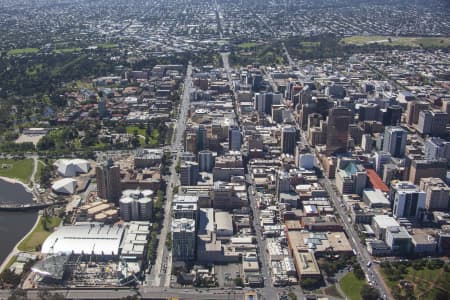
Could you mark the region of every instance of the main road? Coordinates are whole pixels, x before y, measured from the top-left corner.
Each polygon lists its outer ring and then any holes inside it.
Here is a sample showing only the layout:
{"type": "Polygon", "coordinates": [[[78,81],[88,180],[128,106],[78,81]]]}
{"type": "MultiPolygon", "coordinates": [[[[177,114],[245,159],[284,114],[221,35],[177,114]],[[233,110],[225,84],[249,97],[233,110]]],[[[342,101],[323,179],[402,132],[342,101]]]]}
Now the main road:
{"type": "MultiPolygon", "coordinates": [[[[162,300],[174,298],[182,300],[218,300],[243,299],[243,291],[234,290],[230,291],[226,290],[220,290],[216,289],[203,292],[197,291],[193,289],[186,290],[182,289],[166,289],[158,288],[144,287],[138,290],[132,289],[65,289],[47,290],[51,294],[58,293],[64,297],[64,299],[104,299],[113,300],[136,296],[140,299],[160,299],[162,300]]],[[[41,299],[39,290],[25,290],[28,299],[41,299]]],[[[0,290],[0,300],[7,300],[11,295],[11,290],[0,290]]]]}
{"type": "Polygon", "coordinates": [[[376,288],[381,292],[381,296],[385,298],[389,295],[389,291],[377,269],[367,265],[371,260],[371,256],[366,249],[362,244],[358,234],[352,225],[344,210],[345,206],[342,199],[337,194],[330,180],[326,177],[319,180],[319,182],[327,191],[332,201],[335,208],[343,222],[345,230],[348,234],[350,243],[352,247],[357,253],[357,258],[369,282],[376,288]]]}
{"type": "Polygon", "coordinates": [[[170,175],[167,183],[166,196],[166,200],[164,208],[164,220],[159,237],[159,241],[157,249],[157,256],[154,268],[154,278],[151,285],[157,287],[170,285],[171,269],[171,254],[167,248],[165,243],[168,235],[171,224],[171,212],[173,196],[173,187],[178,186],[179,179],[175,168],[178,162],[183,149],[183,137],[186,127],[187,114],[190,103],[190,95],[192,84],[192,66],[190,62],[188,65],[184,82],[184,89],[180,105],[178,120],[176,123],[176,127],[172,138],[171,154],[176,153],[176,156],[170,167],[170,175]]]}

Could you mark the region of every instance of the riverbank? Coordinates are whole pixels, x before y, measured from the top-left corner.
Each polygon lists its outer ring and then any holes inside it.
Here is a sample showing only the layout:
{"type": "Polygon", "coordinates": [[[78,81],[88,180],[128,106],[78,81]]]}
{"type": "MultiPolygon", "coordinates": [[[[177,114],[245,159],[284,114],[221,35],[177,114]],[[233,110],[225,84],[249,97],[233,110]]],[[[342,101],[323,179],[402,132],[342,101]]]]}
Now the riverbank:
{"type": "Polygon", "coordinates": [[[35,222],[32,228],[18,241],[14,247],[10,252],[6,258],[5,258],[0,266],[0,273],[4,271],[4,269],[8,264],[9,261],[16,255],[21,251],[18,250],[18,246],[36,229],[40,222],[40,211],[36,218],[35,222]]]}
{"type": "Polygon", "coordinates": [[[31,193],[34,191],[28,185],[21,181],[17,179],[3,176],[0,176],[0,180],[2,180],[12,184],[19,184],[24,187],[27,192],[31,193]]]}

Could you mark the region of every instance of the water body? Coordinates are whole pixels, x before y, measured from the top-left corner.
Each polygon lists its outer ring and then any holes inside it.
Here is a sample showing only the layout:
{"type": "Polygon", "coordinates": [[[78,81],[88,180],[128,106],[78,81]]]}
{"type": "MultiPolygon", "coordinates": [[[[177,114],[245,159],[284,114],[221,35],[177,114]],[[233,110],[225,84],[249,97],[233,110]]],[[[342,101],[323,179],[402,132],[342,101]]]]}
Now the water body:
{"type": "MultiPolygon", "coordinates": [[[[5,211],[0,211],[0,235],[1,239],[0,248],[0,264],[5,259],[14,247],[29,231],[35,223],[38,216],[38,211],[15,212],[5,211]]],[[[7,182],[0,179],[0,203],[17,203],[24,204],[33,202],[32,194],[25,189],[21,184],[7,182]]]]}

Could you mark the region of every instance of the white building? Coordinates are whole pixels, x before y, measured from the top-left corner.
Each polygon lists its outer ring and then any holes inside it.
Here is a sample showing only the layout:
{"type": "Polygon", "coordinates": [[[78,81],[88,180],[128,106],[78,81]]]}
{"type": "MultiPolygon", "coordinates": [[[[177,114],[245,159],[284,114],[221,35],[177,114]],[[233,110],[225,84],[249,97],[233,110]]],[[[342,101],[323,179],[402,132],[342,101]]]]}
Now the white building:
{"type": "Polygon", "coordinates": [[[52,187],[52,191],[58,194],[73,194],[76,192],[77,182],[75,179],[69,178],[64,178],[53,183],[51,189],[52,187]]]}
{"type": "Polygon", "coordinates": [[[119,200],[120,214],[121,219],[125,221],[139,221],[148,221],[152,218],[153,202],[152,195],[153,197],[153,190],[125,190],[122,194],[122,198],[119,200]]]}
{"type": "Polygon", "coordinates": [[[422,191],[420,191],[418,187],[408,182],[400,182],[392,185],[393,193],[393,215],[397,218],[418,218],[421,210],[425,209],[426,193],[422,191]]]}
{"type": "Polygon", "coordinates": [[[231,215],[227,212],[215,212],[216,233],[218,239],[219,238],[228,238],[232,236],[233,234],[233,228],[232,219],[231,215]]]}
{"type": "Polygon", "coordinates": [[[58,159],[54,164],[54,165],[57,169],[57,171],[61,176],[66,177],[72,177],[76,176],[81,173],[88,173],[90,169],[90,164],[87,160],[81,159],[58,159]]]}

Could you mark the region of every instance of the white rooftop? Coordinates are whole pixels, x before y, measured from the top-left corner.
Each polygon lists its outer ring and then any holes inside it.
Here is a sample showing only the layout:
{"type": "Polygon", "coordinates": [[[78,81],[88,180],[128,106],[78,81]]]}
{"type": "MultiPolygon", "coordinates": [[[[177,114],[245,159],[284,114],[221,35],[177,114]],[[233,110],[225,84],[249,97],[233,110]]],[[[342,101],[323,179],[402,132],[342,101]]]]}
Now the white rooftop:
{"type": "Polygon", "coordinates": [[[65,226],[59,228],[48,237],[43,244],[41,252],[47,254],[59,253],[72,254],[82,254],[111,255],[115,256],[119,254],[119,249],[125,228],[119,225],[106,226],[94,223],[90,224],[88,224],[65,226]]]}

